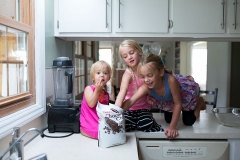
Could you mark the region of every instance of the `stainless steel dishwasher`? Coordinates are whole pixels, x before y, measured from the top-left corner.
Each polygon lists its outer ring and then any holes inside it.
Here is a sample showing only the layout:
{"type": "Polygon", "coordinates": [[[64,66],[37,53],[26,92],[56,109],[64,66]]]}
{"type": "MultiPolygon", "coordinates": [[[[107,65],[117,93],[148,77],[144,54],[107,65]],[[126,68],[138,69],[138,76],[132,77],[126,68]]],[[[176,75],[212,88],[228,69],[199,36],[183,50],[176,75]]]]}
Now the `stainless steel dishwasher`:
{"type": "Polygon", "coordinates": [[[226,140],[157,140],[143,139],[139,139],[139,154],[140,160],[176,160],[180,159],[187,160],[185,159],[194,160],[194,159],[201,160],[229,160],[229,142],[226,140]]]}

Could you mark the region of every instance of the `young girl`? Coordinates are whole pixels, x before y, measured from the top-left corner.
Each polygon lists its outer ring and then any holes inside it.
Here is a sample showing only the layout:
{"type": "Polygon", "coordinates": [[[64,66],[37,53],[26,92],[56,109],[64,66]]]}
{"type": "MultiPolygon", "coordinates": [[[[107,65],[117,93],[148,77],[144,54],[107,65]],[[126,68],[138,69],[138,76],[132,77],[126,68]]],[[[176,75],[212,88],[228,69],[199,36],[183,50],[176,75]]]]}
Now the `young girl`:
{"type": "Polygon", "coordinates": [[[98,121],[99,119],[96,110],[96,108],[98,101],[103,104],[108,104],[109,100],[109,95],[106,89],[106,83],[110,80],[111,74],[111,68],[109,64],[107,62],[103,61],[96,61],[91,67],[90,73],[90,77],[93,81],[93,85],[86,86],[84,93],[82,102],[81,106],[80,121],[80,128],[81,134],[95,139],[98,139],[98,121]]]}
{"type": "MultiPolygon", "coordinates": [[[[143,83],[141,79],[136,76],[137,68],[143,53],[141,48],[137,42],[133,40],[125,40],[120,44],[119,49],[119,53],[122,58],[126,64],[127,68],[124,73],[122,79],[120,88],[115,105],[121,107],[123,102],[133,96],[133,95],[137,90],[143,83]]],[[[146,132],[154,132],[163,131],[163,130],[160,125],[157,124],[151,115],[149,111],[151,107],[147,102],[147,95],[143,95],[134,105],[133,104],[129,110],[125,110],[124,117],[125,115],[125,130],[127,131],[138,130],[146,132]]]]}
{"type": "Polygon", "coordinates": [[[127,108],[136,102],[139,98],[148,94],[156,99],[156,105],[162,110],[164,110],[165,121],[170,124],[168,128],[164,132],[169,139],[175,138],[178,134],[176,127],[181,112],[182,110],[182,119],[184,124],[188,126],[193,125],[196,120],[199,116],[200,110],[202,105],[205,105],[203,99],[198,99],[199,86],[198,85],[191,76],[187,76],[177,75],[172,74],[171,70],[165,68],[160,56],[154,54],[150,54],[145,56],[143,60],[139,64],[138,72],[145,84],[141,86],[135,94],[129,100],[124,102],[123,107],[127,108]]]}

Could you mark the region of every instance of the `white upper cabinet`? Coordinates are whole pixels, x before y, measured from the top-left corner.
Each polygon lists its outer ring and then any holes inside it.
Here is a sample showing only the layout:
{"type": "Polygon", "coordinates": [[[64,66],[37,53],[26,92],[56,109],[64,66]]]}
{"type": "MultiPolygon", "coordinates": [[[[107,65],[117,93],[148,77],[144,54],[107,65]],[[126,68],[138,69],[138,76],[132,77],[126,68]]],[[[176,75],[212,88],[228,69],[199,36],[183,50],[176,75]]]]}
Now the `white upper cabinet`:
{"type": "Polygon", "coordinates": [[[143,37],[152,39],[155,38],[210,38],[228,38],[240,39],[240,0],[160,0],[54,0],[54,36],[70,41],[79,40],[93,41],[100,40],[109,40],[126,38],[143,37]]]}
{"type": "Polygon", "coordinates": [[[110,0],[59,0],[54,2],[58,5],[56,13],[57,15],[57,20],[58,32],[62,32],[65,33],[70,32],[74,33],[79,32],[111,32],[112,17],[112,1],[110,0]]]}
{"type": "Polygon", "coordinates": [[[172,29],[173,33],[206,33],[225,33],[225,19],[226,5],[224,0],[172,0],[173,6],[172,10],[173,18],[173,25],[172,29]]]}
{"type": "Polygon", "coordinates": [[[228,33],[240,33],[240,0],[228,0],[227,3],[228,8],[227,12],[228,14],[227,19],[227,23],[228,33]]]}
{"type": "Polygon", "coordinates": [[[122,33],[126,32],[137,33],[168,33],[168,0],[115,0],[114,11],[114,21],[115,27],[114,25],[115,32],[120,32],[122,33]]]}

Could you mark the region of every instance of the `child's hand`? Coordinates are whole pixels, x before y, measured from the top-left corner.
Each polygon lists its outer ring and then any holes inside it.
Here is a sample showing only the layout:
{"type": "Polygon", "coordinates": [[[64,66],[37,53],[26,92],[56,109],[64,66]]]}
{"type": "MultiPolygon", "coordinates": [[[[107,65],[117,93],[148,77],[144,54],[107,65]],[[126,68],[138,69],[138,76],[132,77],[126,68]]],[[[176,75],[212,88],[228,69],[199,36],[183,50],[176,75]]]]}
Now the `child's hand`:
{"type": "Polygon", "coordinates": [[[95,83],[95,88],[97,91],[101,91],[103,89],[104,85],[103,79],[101,79],[101,80],[95,83]]]}
{"type": "Polygon", "coordinates": [[[173,128],[167,128],[164,132],[164,133],[167,137],[169,139],[173,139],[179,135],[177,130],[173,128]]]}
{"type": "Polygon", "coordinates": [[[151,105],[154,105],[156,103],[156,99],[149,95],[147,97],[147,103],[151,105]]]}

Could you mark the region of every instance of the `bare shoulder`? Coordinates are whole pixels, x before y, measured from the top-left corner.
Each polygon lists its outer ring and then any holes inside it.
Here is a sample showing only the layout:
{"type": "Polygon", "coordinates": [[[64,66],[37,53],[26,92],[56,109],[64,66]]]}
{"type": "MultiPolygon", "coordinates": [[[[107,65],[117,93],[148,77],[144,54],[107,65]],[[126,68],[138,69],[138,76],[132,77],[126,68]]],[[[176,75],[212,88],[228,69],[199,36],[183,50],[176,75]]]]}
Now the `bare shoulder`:
{"type": "Polygon", "coordinates": [[[93,92],[92,88],[89,86],[87,86],[84,91],[84,94],[88,94],[93,92]]]}
{"type": "Polygon", "coordinates": [[[139,87],[138,91],[139,90],[144,93],[147,94],[151,93],[150,92],[150,88],[149,90],[148,86],[144,83],[139,87]]]}
{"type": "Polygon", "coordinates": [[[168,76],[168,84],[172,92],[179,89],[179,83],[175,76],[171,74],[171,75],[168,76]]]}
{"type": "Polygon", "coordinates": [[[176,77],[171,74],[169,74],[168,78],[168,82],[170,86],[173,85],[178,85],[179,84],[178,80],[175,78],[176,77]]]}
{"type": "Polygon", "coordinates": [[[122,77],[122,81],[127,82],[129,82],[130,83],[132,79],[131,74],[129,74],[129,73],[125,71],[122,77]]]}

